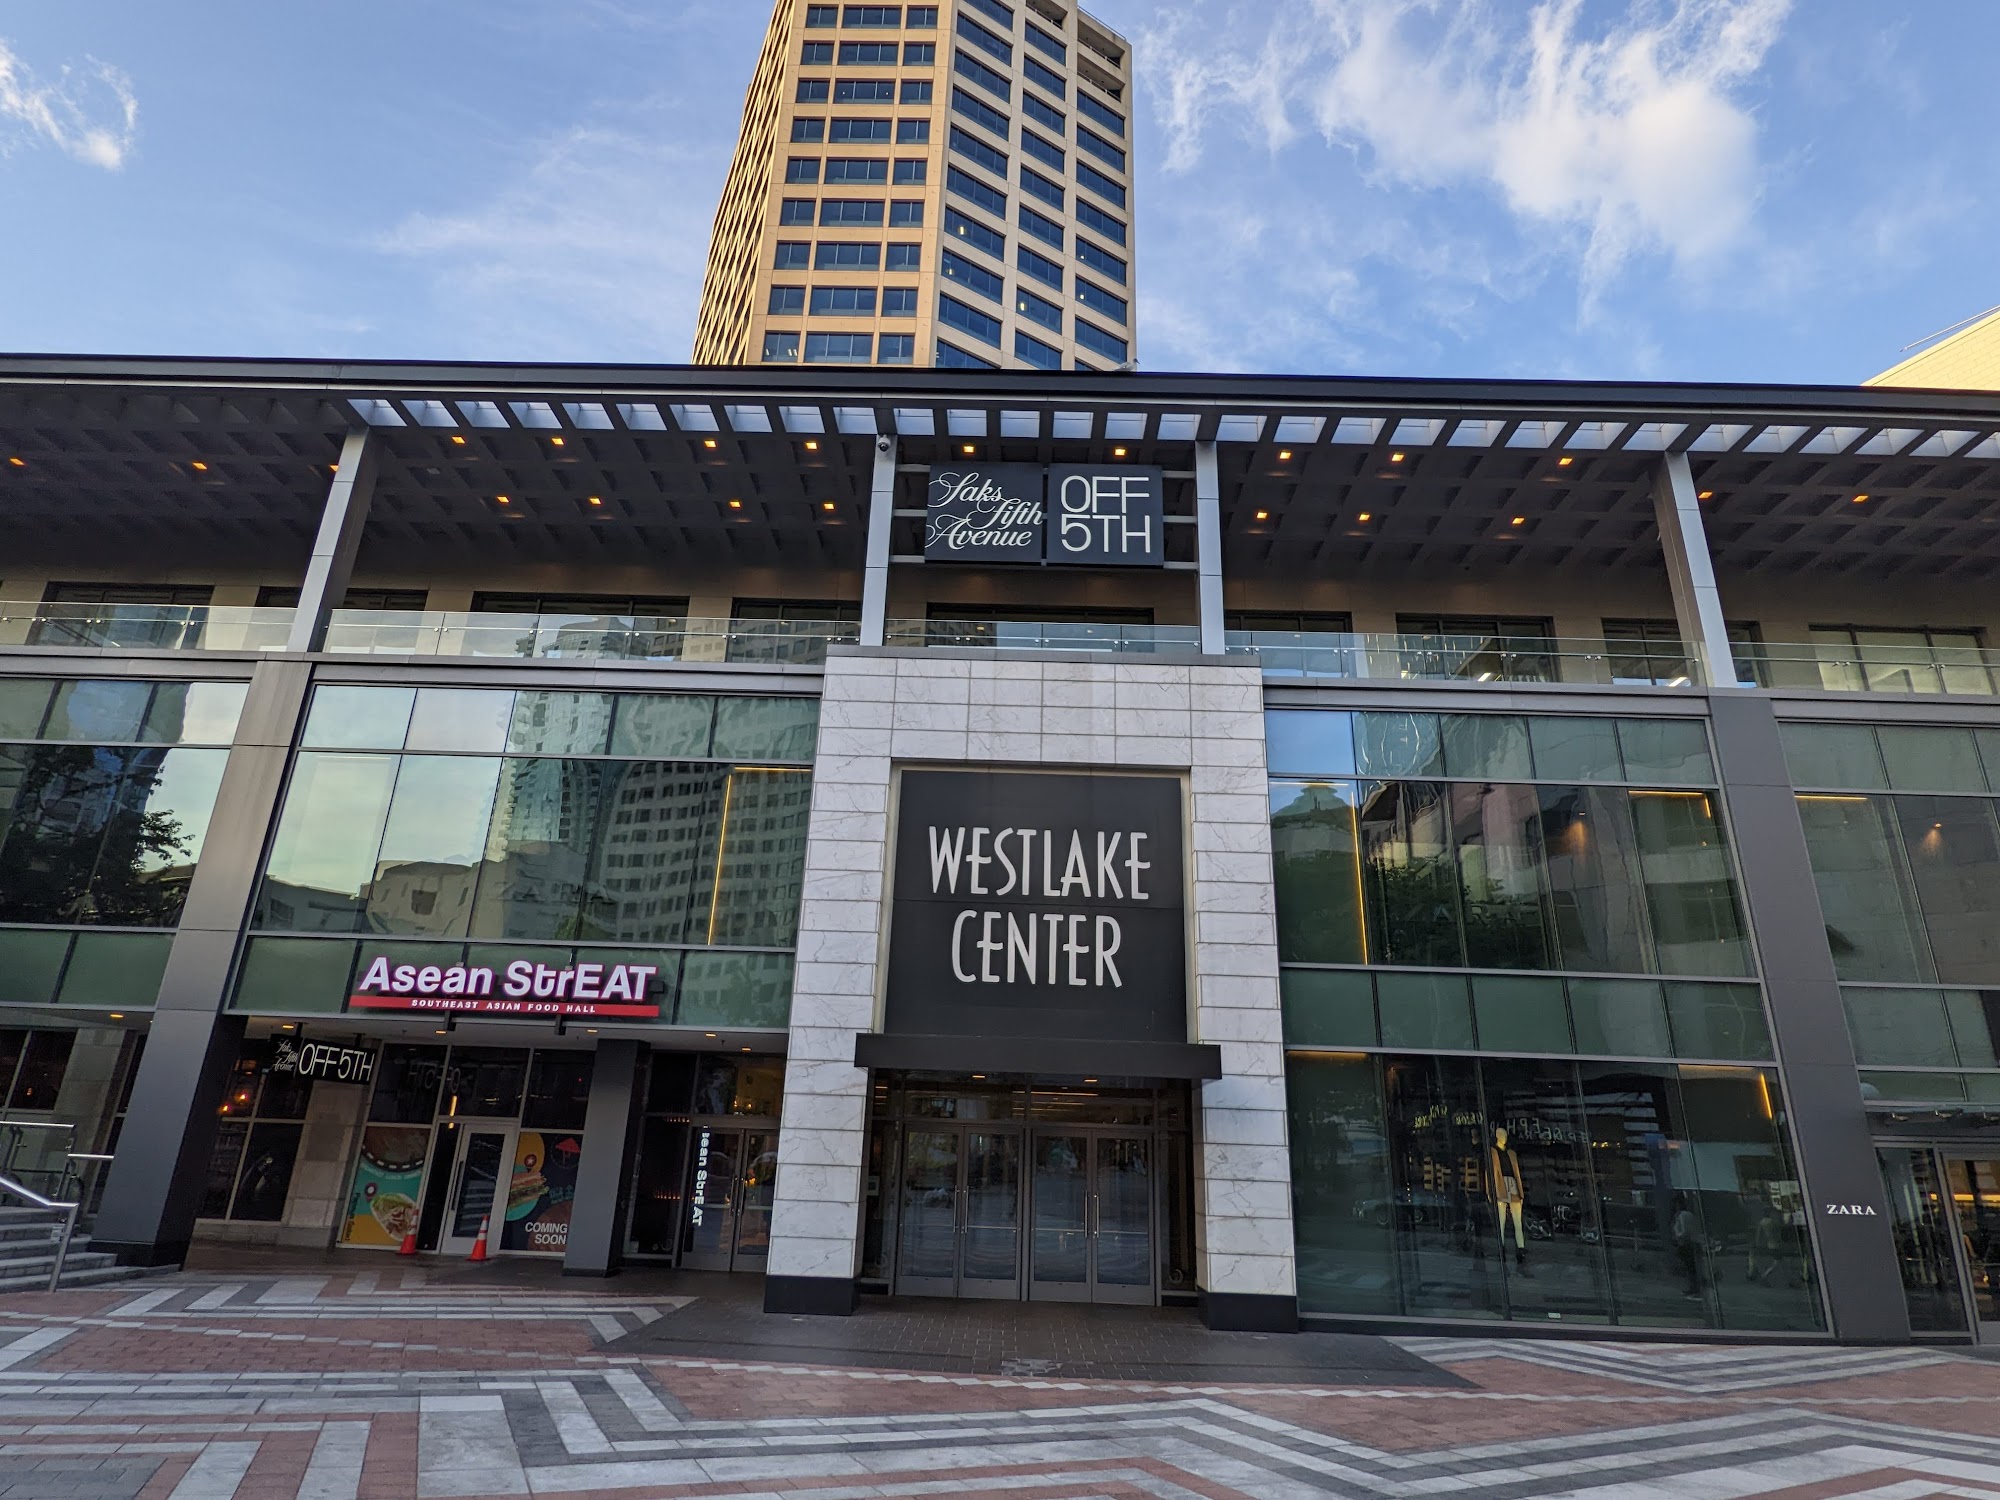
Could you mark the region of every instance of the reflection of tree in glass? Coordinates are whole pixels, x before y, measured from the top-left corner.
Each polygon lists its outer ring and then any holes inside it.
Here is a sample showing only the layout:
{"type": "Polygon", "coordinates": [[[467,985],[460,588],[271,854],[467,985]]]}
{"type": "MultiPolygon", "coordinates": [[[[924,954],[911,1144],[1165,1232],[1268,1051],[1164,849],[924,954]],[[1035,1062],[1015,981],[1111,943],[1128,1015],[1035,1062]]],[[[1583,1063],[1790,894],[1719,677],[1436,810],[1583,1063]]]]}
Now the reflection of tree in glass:
{"type": "Polygon", "coordinates": [[[169,925],[178,917],[194,842],[173,812],[146,810],[160,783],[165,751],[153,749],[122,750],[84,746],[39,746],[25,757],[12,795],[10,815],[0,831],[0,915],[11,921],[169,925]]]}

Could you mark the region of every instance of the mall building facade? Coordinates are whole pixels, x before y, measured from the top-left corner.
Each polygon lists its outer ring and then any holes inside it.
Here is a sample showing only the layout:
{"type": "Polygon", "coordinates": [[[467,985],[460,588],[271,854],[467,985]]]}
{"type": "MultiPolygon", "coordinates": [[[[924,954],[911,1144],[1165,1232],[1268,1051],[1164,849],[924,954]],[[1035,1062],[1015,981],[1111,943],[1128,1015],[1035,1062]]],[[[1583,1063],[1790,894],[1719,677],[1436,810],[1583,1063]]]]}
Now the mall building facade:
{"type": "Polygon", "coordinates": [[[1198,1305],[1212,1326],[1468,1328],[1813,1340],[1983,1339],[2000,1331],[2000,572],[2000,397],[1927,390],[977,373],[16,358],[0,370],[0,1174],[89,1202],[93,1241],[137,1265],[178,1262],[198,1239],[463,1255],[475,1240],[591,1275],[642,1262],[762,1276],[770,1310],[842,1314],[868,1293],[1198,1305]]]}

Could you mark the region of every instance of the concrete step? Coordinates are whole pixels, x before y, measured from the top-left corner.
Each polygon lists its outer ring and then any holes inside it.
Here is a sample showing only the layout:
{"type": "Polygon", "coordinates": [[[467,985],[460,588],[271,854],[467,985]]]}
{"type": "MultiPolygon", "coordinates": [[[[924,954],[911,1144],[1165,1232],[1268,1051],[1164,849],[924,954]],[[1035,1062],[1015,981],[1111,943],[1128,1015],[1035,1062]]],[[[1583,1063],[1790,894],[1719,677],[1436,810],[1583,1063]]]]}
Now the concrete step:
{"type": "MultiPolygon", "coordinates": [[[[28,1275],[39,1269],[45,1276],[53,1260],[53,1249],[39,1254],[27,1255],[0,1255],[0,1278],[12,1275],[28,1275]]],[[[97,1252],[72,1248],[65,1262],[66,1268],[97,1269],[116,1264],[116,1256],[106,1252],[97,1252]]]]}
{"type": "MultiPolygon", "coordinates": [[[[60,1286],[65,1289],[142,1279],[149,1274],[145,1269],[111,1264],[78,1269],[73,1258],[67,1265],[60,1286]]],[[[49,1269],[45,1263],[35,1274],[16,1273],[0,1275],[0,1293],[45,1291],[48,1287],[49,1269]]]]}

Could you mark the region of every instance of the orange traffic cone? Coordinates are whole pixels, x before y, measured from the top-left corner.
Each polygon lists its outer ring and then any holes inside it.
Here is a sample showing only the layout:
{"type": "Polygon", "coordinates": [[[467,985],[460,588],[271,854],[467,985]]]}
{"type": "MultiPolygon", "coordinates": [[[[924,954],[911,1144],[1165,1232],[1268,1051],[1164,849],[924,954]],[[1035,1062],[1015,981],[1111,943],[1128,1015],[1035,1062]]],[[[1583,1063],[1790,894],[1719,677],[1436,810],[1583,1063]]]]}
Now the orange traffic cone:
{"type": "Polygon", "coordinates": [[[416,1234],[412,1231],[405,1234],[397,1254],[403,1257],[414,1257],[417,1253],[416,1234]]]}
{"type": "Polygon", "coordinates": [[[487,1248],[487,1237],[490,1216],[483,1216],[480,1227],[469,1257],[470,1263],[483,1263],[488,1259],[487,1248]]]}

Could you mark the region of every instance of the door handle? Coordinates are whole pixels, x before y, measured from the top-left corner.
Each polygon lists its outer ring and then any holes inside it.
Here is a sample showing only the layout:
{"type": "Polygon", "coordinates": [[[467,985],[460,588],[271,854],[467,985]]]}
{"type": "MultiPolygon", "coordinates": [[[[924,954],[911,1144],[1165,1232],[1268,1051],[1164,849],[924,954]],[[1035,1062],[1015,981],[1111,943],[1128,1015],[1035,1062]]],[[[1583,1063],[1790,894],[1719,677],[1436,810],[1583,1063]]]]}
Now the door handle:
{"type": "Polygon", "coordinates": [[[1094,1237],[1101,1231],[1101,1206],[1097,1195],[1093,1194],[1089,1200],[1090,1208],[1088,1232],[1094,1237]]]}

